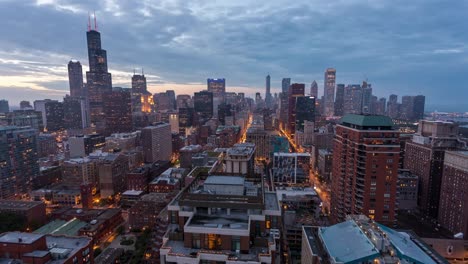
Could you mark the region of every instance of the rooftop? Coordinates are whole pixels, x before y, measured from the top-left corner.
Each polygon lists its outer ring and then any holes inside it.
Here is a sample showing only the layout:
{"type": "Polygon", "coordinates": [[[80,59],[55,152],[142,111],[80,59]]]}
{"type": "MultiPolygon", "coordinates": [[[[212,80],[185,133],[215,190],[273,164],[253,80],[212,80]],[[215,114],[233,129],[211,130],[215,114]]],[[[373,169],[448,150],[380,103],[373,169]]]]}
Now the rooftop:
{"type": "Polygon", "coordinates": [[[56,220],[52,221],[36,230],[32,233],[39,234],[63,235],[72,236],[76,236],[81,228],[87,225],[87,223],[75,218],[69,221],[61,220],[56,220]]]}
{"type": "Polygon", "coordinates": [[[325,248],[328,252],[331,258],[335,259],[338,262],[346,263],[360,260],[361,261],[374,259],[380,255],[379,252],[374,245],[353,220],[349,220],[329,227],[323,227],[319,228],[319,234],[325,248]]]}
{"type": "Polygon", "coordinates": [[[230,155],[250,155],[254,153],[255,148],[255,144],[251,143],[242,143],[240,144],[236,144],[232,147],[227,150],[227,154],[230,155]]]}
{"type": "Polygon", "coordinates": [[[360,126],[364,127],[365,126],[374,126],[393,127],[394,125],[393,121],[389,117],[385,116],[375,115],[363,115],[351,114],[347,114],[341,118],[341,124],[348,124],[360,126]]]}
{"type": "Polygon", "coordinates": [[[30,244],[34,242],[44,236],[43,234],[26,233],[20,232],[8,232],[0,235],[0,243],[13,243],[30,244]]]}
{"type": "Polygon", "coordinates": [[[0,210],[9,210],[7,209],[16,210],[25,210],[33,208],[39,205],[43,204],[43,202],[37,201],[28,201],[10,200],[0,200],[0,210]]]}
{"type": "Polygon", "coordinates": [[[244,185],[245,180],[244,177],[238,176],[219,176],[215,175],[217,176],[208,176],[207,178],[204,182],[204,184],[213,184],[232,185],[244,185]]]}
{"type": "Polygon", "coordinates": [[[123,196],[139,196],[143,194],[144,192],[145,191],[135,190],[128,190],[122,193],[123,196]]]}

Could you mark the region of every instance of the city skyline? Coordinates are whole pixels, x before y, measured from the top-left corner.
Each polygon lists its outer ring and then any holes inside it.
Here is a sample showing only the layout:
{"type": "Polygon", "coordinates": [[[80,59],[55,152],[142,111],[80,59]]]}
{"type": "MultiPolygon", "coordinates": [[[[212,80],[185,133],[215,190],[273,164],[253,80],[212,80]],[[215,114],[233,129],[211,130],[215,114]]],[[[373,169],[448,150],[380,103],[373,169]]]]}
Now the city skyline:
{"type": "Polygon", "coordinates": [[[95,9],[103,42],[109,54],[109,71],[113,76],[114,86],[130,87],[133,68],[144,68],[148,79],[148,90],[153,93],[173,89],[179,94],[187,94],[206,89],[205,78],[218,76],[226,79],[227,90],[251,95],[264,89],[264,75],[269,72],[272,77],[272,93],[280,92],[282,77],[291,77],[293,82],[309,84],[315,79],[319,85],[319,96],[323,95],[323,72],[328,66],[337,69],[336,83],[353,84],[368,79],[373,85],[374,93],[380,97],[394,93],[400,95],[426,94],[428,110],[451,111],[467,111],[463,103],[464,91],[456,86],[464,81],[461,69],[466,65],[464,39],[456,25],[461,22],[464,3],[455,4],[450,7],[450,17],[443,14],[433,17],[425,17],[403,29],[395,26],[413,21],[411,15],[437,8],[437,4],[416,1],[403,8],[386,1],[371,4],[356,0],[336,8],[338,3],[332,2],[326,5],[316,2],[287,4],[277,0],[260,7],[251,5],[248,1],[236,4],[201,4],[194,1],[186,7],[175,1],[165,2],[159,6],[146,3],[141,6],[114,1],[101,4],[72,3],[72,1],[2,2],[0,6],[8,26],[3,28],[0,42],[6,51],[0,53],[0,92],[13,106],[23,99],[30,100],[47,98],[60,99],[69,92],[67,70],[67,63],[72,58],[80,61],[85,72],[88,68],[84,34],[89,10],[95,9]],[[367,12],[366,18],[349,17],[343,21],[332,20],[345,12],[356,13],[367,12]],[[383,22],[376,19],[381,14],[401,16],[401,21],[383,22]],[[302,37],[294,43],[281,41],[290,34],[302,37]],[[345,30],[361,26],[361,32],[375,37],[363,38],[359,31],[345,30]],[[272,19],[282,8],[285,12],[283,19],[272,19]],[[259,40],[271,40],[266,43],[249,43],[254,36],[259,40]],[[341,36],[345,41],[338,46],[334,40],[341,36]],[[20,24],[17,15],[29,14],[20,24]],[[24,12],[8,12],[14,8],[24,12]],[[434,34],[425,28],[431,26],[434,34]],[[219,43],[209,41],[221,38],[219,43]],[[381,30],[391,32],[386,36],[381,30]],[[354,66],[360,60],[359,67],[354,66]],[[321,30],[310,30],[316,27],[321,30]],[[428,37],[429,41],[421,41],[428,37]]]}

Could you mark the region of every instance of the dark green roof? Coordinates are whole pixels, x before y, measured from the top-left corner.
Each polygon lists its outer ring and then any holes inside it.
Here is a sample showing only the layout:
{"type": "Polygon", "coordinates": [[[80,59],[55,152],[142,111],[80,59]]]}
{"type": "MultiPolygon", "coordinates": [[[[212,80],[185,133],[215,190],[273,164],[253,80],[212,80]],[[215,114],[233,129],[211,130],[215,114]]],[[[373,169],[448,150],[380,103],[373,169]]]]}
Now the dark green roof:
{"type": "Polygon", "coordinates": [[[346,123],[364,127],[365,126],[391,127],[395,125],[394,124],[390,117],[378,115],[365,115],[350,114],[343,116],[340,121],[342,125],[346,123]]]}

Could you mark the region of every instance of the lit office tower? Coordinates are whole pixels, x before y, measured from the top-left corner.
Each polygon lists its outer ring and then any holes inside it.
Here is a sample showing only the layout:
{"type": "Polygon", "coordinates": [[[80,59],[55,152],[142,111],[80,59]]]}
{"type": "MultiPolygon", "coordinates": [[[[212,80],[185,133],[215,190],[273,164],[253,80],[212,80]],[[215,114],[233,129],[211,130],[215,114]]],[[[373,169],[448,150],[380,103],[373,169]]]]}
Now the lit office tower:
{"type": "Polygon", "coordinates": [[[372,113],[372,89],[371,84],[368,83],[364,81],[362,87],[362,108],[361,113],[365,114],[369,114],[372,113]]]}
{"type": "Polygon", "coordinates": [[[468,190],[468,151],[446,151],[445,155],[443,173],[438,220],[441,225],[446,228],[454,234],[462,233],[466,235],[468,232],[468,192],[465,190],[468,190]]]}
{"type": "Polygon", "coordinates": [[[288,92],[289,87],[291,83],[291,78],[283,78],[282,81],[282,92],[283,94],[287,94],[288,92]]]}
{"type": "Polygon", "coordinates": [[[39,175],[39,169],[37,149],[37,129],[29,128],[12,127],[4,126],[0,128],[0,199],[7,199],[18,198],[29,193],[30,189],[30,185],[31,181],[34,177],[39,175]]]}
{"type": "Polygon", "coordinates": [[[315,122],[315,97],[309,96],[299,96],[301,97],[296,97],[296,108],[295,106],[296,111],[295,130],[304,132],[304,123],[307,121],[315,122]]]}
{"type": "Polygon", "coordinates": [[[0,100],[0,113],[5,113],[9,112],[9,104],[7,100],[0,100]]]}
{"type": "Polygon", "coordinates": [[[45,103],[45,107],[46,123],[44,124],[47,131],[51,132],[58,131],[65,128],[63,123],[64,119],[64,112],[63,103],[54,100],[50,100],[45,103]]]}
{"type": "Polygon", "coordinates": [[[131,94],[130,89],[126,89],[118,87],[114,87],[111,92],[109,92],[103,95],[104,104],[104,113],[106,129],[105,130],[105,135],[110,135],[113,133],[131,132],[133,128],[132,115],[131,98],[131,94]]]}
{"type": "Polygon", "coordinates": [[[304,96],[305,84],[295,83],[294,83],[290,85],[288,93],[288,131],[291,135],[292,138],[294,138],[296,121],[296,98],[302,96],[304,96]]]}
{"type": "Polygon", "coordinates": [[[142,142],[146,142],[143,145],[143,149],[145,158],[145,162],[150,163],[161,161],[167,161],[171,160],[172,150],[172,142],[171,129],[169,123],[158,123],[153,126],[150,126],[143,128],[141,134],[142,142]]]}
{"type": "Polygon", "coordinates": [[[336,223],[343,221],[348,214],[364,214],[375,221],[393,224],[395,220],[395,213],[396,193],[398,169],[398,158],[400,151],[399,132],[393,128],[394,125],[390,118],[383,116],[361,115],[350,114],[343,117],[337,126],[333,152],[333,168],[331,204],[331,212],[332,220],[336,223]]]}
{"type": "Polygon", "coordinates": [[[86,102],[83,97],[73,97],[67,95],[64,99],[63,104],[64,114],[64,118],[63,120],[65,129],[81,129],[87,127],[88,122],[87,117],[88,117],[87,113],[86,102]]]}
{"type": "Polygon", "coordinates": [[[325,110],[324,115],[328,117],[334,115],[334,102],[335,88],[336,74],[336,70],[332,68],[328,68],[325,72],[324,85],[324,108],[325,110]]]}
{"type": "Polygon", "coordinates": [[[71,60],[68,64],[68,74],[69,82],[70,96],[74,97],[78,97],[85,96],[83,82],[83,75],[81,63],[79,61],[75,61],[71,60]]]}
{"type": "Polygon", "coordinates": [[[194,92],[194,109],[197,114],[203,119],[210,119],[213,115],[213,93],[208,91],[202,91],[198,92],[194,92]]]}
{"type": "Polygon", "coordinates": [[[421,120],[418,126],[418,130],[413,136],[412,141],[406,142],[404,160],[404,167],[409,170],[419,178],[418,206],[423,213],[433,218],[437,218],[439,208],[439,204],[441,192],[441,186],[443,182],[444,162],[445,152],[449,150],[455,150],[459,147],[463,147],[463,143],[458,136],[459,129],[458,124],[450,122],[432,121],[421,120]]]}
{"type": "Polygon", "coordinates": [[[139,113],[143,112],[144,113],[150,113],[153,109],[154,103],[154,99],[151,93],[147,91],[147,85],[146,78],[143,73],[142,75],[134,74],[132,77],[132,86],[131,90],[132,102],[132,108],[133,112],[139,113]]]}
{"type": "Polygon", "coordinates": [[[399,118],[399,111],[400,106],[398,103],[398,96],[394,94],[393,94],[389,96],[389,100],[387,104],[387,116],[388,116],[393,119],[399,118]]]}
{"type": "Polygon", "coordinates": [[[265,101],[266,107],[269,108],[271,107],[271,103],[272,99],[271,94],[270,88],[271,90],[271,80],[270,75],[267,75],[266,78],[266,84],[265,101]]]}
{"type": "Polygon", "coordinates": [[[336,93],[334,113],[335,116],[343,116],[344,112],[344,99],[345,85],[343,84],[337,84],[336,89],[336,93]]]}
{"type": "Polygon", "coordinates": [[[112,91],[112,81],[111,74],[108,73],[107,56],[106,50],[101,48],[101,38],[100,34],[97,30],[97,24],[95,18],[94,29],[90,29],[92,25],[88,24],[87,38],[87,42],[89,65],[89,69],[86,73],[87,85],[86,83],[90,112],[90,120],[96,127],[98,131],[102,132],[105,128],[103,102],[103,94],[107,93],[112,91]]]}
{"type": "Polygon", "coordinates": [[[315,97],[313,98],[318,98],[318,85],[316,81],[314,80],[311,85],[310,92],[310,96],[315,97]]]}

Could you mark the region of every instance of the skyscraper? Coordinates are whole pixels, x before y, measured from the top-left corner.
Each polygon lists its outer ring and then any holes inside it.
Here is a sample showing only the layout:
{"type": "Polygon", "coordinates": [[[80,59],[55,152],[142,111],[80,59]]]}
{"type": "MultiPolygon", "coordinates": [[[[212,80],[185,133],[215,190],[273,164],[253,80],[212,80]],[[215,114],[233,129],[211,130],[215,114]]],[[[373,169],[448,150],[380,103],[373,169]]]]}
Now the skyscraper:
{"type": "Polygon", "coordinates": [[[315,98],[318,98],[318,85],[316,81],[314,80],[311,85],[310,91],[310,95],[315,98]]]}
{"type": "Polygon", "coordinates": [[[27,194],[30,190],[31,181],[34,177],[39,175],[39,167],[37,149],[37,131],[32,128],[25,128],[2,126],[0,129],[0,199],[6,199],[19,198],[27,194]]]}
{"type": "Polygon", "coordinates": [[[4,99],[0,100],[0,113],[5,113],[9,112],[9,104],[7,100],[2,100],[4,99]]]}
{"type": "Polygon", "coordinates": [[[371,104],[372,98],[372,89],[371,84],[370,84],[365,81],[364,80],[362,87],[362,106],[361,113],[368,114],[370,114],[372,111],[372,102],[371,104]]]}
{"type": "Polygon", "coordinates": [[[397,176],[398,170],[398,157],[400,152],[399,137],[399,132],[393,128],[394,125],[390,118],[383,116],[359,115],[351,114],[343,117],[340,124],[336,126],[336,135],[334,140],[333,159],[333,170],[331,200],[331,213],[332,219],[335,223],[343,221],[348,214],[364,214],[377,221],[391,224],[395,221],[397,176]]]}
{"type": "Polygon", "coordinates": [[[70,96],[75,97],[80,97],[85,96],[83,82],[83,75],[81,63],[77,61],[70,60],[68,64],[68,74],[69,82],[70,96]]]}
{"type": "Polygon", "coordinates": [[[345,88],[344,93],[344,100],[343,113],[344,115],[349,114],[358,114],[362,113],[362,101],[363,97],[362,94],[363,92],[361,87],[358,83],[353,85],[349,85],[345,88]]]}
{"type": "Polygon", "coordinates": [[[424,118],[425,104],[425,96],[423,95],[418,95],[413,97],[413,114],[412,119],[416,121],[418,121],[424,118]]]}
{"type": "Polygon", "coordinates": [[[142,139],[142,142],[146,142],[143,146],[144,153],[145,157],[145,162],[152,163],[158,161],[167,161],[171,160],[172,150],[172,142],[171,129],[169,123],[158,123],[153,126],[149,126],[142,129],[141,135],[142,139]]]}
{"type": "Polygon", "coordinates": [[[400,111],[400,118],[406,120],[412,120],[413,110],[414,97],[412,96],[402,96],[402,101],[400,111]]]}
{"type": "Polygon", "coordinates": [[[194,93],[194,108],[195,112],[199,114],[200,117],[204,119],[210,119],[213,115],[213,93],[208,91],[202,91],[194,93]]]}
{"type": "Polygon", "coordinates": [[[29,101],[24,100],[20,102],[20,108],[21,110],[32,109],[32,107],[29,101]]]}
{"type": "Polygon", "coordinates": [[[334,114],[334,104],[335,88],[336,74],[336,70],[332,68],[328,68],[325,72],[324,85],[324,107],[325,111],[324,115],[328,117],[333,116],[334,114]]]}
{"type": "Polygon", "coordinates": [[[400,109],[398,102],[398,96],[394,94],[393,94],[389,96],[389,100],[387,104],[387,116],[388,116],[393,119],[399,118],[399,107],[400,109]]]}
{"type": "Polygon", "coordinates": [[[304,125],[305,121],[309,121],[314,122],[315,120],[315,97],[309,96],[298,96],[300,97],[296,97],[296,101],[295,103],[296,105],[295,110],[296,108],[296,113],[295,130],[304,132],[304,125]]]}
{"type": "Polygon", "coordinates": [[[132,95],[138,95],[142,94],[147,93],[147,86],[146,77],[143,75],[145,74],[140,75],[138,74],[134,74],[132,77],[132,95]]]}
{"type": "Polygon", "coordinates": [[[108,92],[103,95],[104,115],[105,119],[105,135],[110,135],[113,133],[131,132],[133,128],[132,115],[131,98],[131,94],[130,89],[126,89],[118,87],[114,87],[111,92],[108,92]]]}
{"type": "Polygon", "coordinates": [[[337,116],[343,116],[344,106],[344,97],[345,85],[343,84],[337,84],[336,89],[336,97],[335,102],[334,115],[337,116]]]}
{"type": "Polygon", "coordinates": [[[266,107],[269,108],[271,107],[271,101],[272,101],[270,88],[271,82],[271,80],[270,75],[267,75],[266,78],[266,84],[265,101],[266,107]]]}
{"type": "Polygon", "coordinates": [[[95,124],[98,131],[103,132],[105,128],[103,102],[103,94],[107,93],[112,91],[112,81],[111,74],[108,73],[107,56],[106,50],[101,48],[101,36],[97,29],[97,24],[95,18],[94,29],[91,29],[91,24],[88,24],[87,38],[87,42],[89,65],[89,69],[86,73],[87,85],[86,83],[90,112],[90,119],[91,123],[95,124]]]}
{"type": "Polygon", "coordinates": [[[296,98],[304,95],[305,88],[305,84],[298,83],[294,83],[289,86],[288,100],[288,131],[290,134],[292,138],[294,138],[296,121],[296,98]]]}
{"type": "Polygon", "coordinates": [[[87,127],[88,122],[87,117],[88,117],[85,98],[81,97],[73,97],[67,95],[64,99],[63,103],[64,113],[64,125],[65,129],[81,129],[87,127]]]}
{"type": "Polygon", "coordinates": [[[288,94],[288,90],[291,83],[291,78],[283,78],[282,81],[282,93],[284,94],[288,94]]]}
{"type": "Polygon", "coordinates": [[[208,91],[213,93],[213,97],[224,97],[224,95],[226,91],[226,85],[225,80],[224,78],[214,79],[209,79],[211,78],[207,79],[207,89],[208,91]]]}
{"type": "Polygon", "coordinates": [[[58,131],[65,128],[64,123],[64,112],[63,103],[54,100],[50,100],[45,103],[45,107],[46,119],[45,128],[50,132],[54,131],[58,131]]]}

